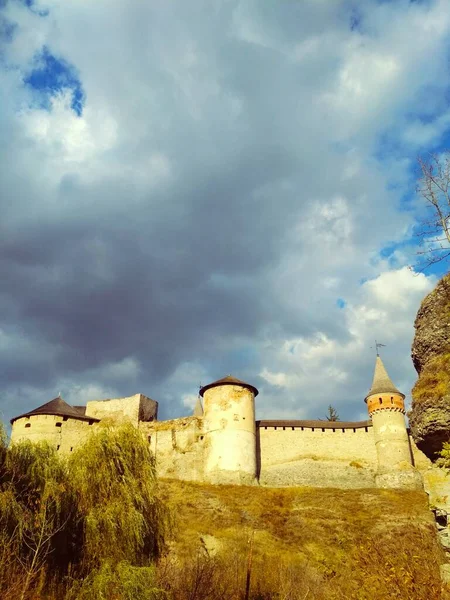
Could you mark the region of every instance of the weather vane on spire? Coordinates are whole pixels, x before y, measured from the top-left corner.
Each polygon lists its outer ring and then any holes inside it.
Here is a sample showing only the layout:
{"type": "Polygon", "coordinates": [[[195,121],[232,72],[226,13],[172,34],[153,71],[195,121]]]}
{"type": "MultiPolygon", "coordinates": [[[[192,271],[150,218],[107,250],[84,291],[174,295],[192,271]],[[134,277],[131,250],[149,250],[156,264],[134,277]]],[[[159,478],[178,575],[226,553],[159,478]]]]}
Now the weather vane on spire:
{"type": "MultiPolygon", "coordinates": [[[[386,345],[381,343],[378,343],[376,339],[375,342],[376,355],[380,357],[379,350],[381,347],[386,347],[386,345]]],[[[372,346],[371,348],[373,348],[372,346]]]]}

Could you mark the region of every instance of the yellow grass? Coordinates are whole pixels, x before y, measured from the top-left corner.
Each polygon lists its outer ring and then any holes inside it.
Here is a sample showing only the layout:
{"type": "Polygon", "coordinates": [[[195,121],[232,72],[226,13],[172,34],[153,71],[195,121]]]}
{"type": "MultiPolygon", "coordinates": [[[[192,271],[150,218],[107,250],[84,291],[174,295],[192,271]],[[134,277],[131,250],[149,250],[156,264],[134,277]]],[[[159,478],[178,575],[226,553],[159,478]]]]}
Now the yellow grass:
{"type": "MultiPolygon", "coordinates": [[[[161,481],[160,493],[175,516],[175,527],[171,553],[181,571],[189,572],[189,564],[203,553],[209,559],[214,558],[223,578],[230,577],[229,598],[239,598],[238,589],[243,586],[250,540],[253,535],[253,591],[258,588],[260,593],[252,598],[315,598],[319,599],[344,598],[367,599],[400,598],[417,599],[441,597],[439,571],[442,554],[437,540],[434,522],[424,493],[387,490],[348,490],[305,488],[280,489],[238,486],[213,486],[174,481],[161,481]],[[289,594],[279,595],[276,588],[289,583],[286,579],[293,579],[289,594]]],[[[189,598],[181,593],[175,599],[189,598]]]]}

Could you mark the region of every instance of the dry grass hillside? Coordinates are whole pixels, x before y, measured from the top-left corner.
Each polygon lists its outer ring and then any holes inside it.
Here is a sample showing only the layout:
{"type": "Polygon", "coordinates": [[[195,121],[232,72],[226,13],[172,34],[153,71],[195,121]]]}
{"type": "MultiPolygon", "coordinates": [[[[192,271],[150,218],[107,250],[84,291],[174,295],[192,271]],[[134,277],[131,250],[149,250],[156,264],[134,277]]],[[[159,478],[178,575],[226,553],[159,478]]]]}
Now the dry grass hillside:
{"type": "Polygon", "coordinates": [[[301,488],[279,489],[252,487],[212,486],[172,481],[160,482],[160,492],[175,518],[173,539],[170,553],[158,568],[160,578],[175,599],[224,599],[243,598],[250,547],[253,546],[250,598],[287,600],[308,599],[385,599],[400,598],[420,600],[449,597],[441,592],[439,569],[442,558],[432,515],[429,510],[425,493],[376,490],[348,490],[301,488]]]}

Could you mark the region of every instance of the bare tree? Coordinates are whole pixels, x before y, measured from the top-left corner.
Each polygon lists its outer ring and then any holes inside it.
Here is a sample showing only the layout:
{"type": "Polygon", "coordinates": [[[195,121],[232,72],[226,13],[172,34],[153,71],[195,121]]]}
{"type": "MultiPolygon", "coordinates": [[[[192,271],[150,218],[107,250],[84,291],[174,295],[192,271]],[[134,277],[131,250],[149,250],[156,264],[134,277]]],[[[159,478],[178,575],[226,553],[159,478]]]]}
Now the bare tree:
{"type": "Polygon", "coordinates": [[[421,228],[418,234],[422,239],[423,249],[418,252],[423,258],[422,270],[438,262],[448,259],[450,255],[450,154],[448,150],[441,155],[429,154],[427,158],[418,157],[420,173],[416,189],[419,195],[426,201],[428,209],[428,216],[423,219],[421,228]]]}

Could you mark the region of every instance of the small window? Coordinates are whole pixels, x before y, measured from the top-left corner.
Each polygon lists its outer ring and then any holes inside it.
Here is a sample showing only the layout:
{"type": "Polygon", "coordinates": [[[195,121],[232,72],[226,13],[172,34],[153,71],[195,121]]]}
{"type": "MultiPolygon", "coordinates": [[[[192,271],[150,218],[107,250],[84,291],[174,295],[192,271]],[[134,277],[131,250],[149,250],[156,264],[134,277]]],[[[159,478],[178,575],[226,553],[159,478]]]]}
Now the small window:
{"type": "Polygon", "coordinates": [[[296,428],[292,427],[292,431],[294,431],[294,429],[296,428]]]}
{"type": "Polygon", "coordinates": [[[27,428],[31,427],[31,423],[26,423],[25,426],[25,428],[27,428]]]}
{"type": "Polygon", "coordinates": [[[382,398],[379,398],[379,403],[381,406],[382,402],[382,398]]]}
{"type": "Polygon", "coordinates": [[[60,448],[60,445],[57,445],[56,451],[57,450],[61,449],[60,448]]]}
{"type": "Polygon", "coordinates": [[[63,421],[67,421],[68,419],[68,417],[67,416],[63,416],[63,421]]]}
{"type": "Polygon", "coordinates": [[[151,435],[148,435],[148,442],[150,445],[152,437],[151,435]]]}
{"type": "Polygon", "coordinates": [[[322,428],[322,432],[325,432],[325,428],[322,428]]]}
{"type": "MultiPolygon", "coordinates": [[[[204,438],[204,436],[200,436],[200,440],[203,440],[204,438]]],[[[266,429],[267,429],[267,428],[266,427],[266,429]]]]}
{"type": "Polygon", "coordinates": [[[62,423],[60,422],[56,422],[55,425],[57,427],[62,427],[62,423]]]}
{"type": "Polygon", "coordinates": [[[393,405],[393,399],[391,396],[391,405],[393,405]]]}
{"type": "Polygon", "coordinates": [[[70,452],[74,451],[73,450],[73,447],[70,447],[70,452]]]}

